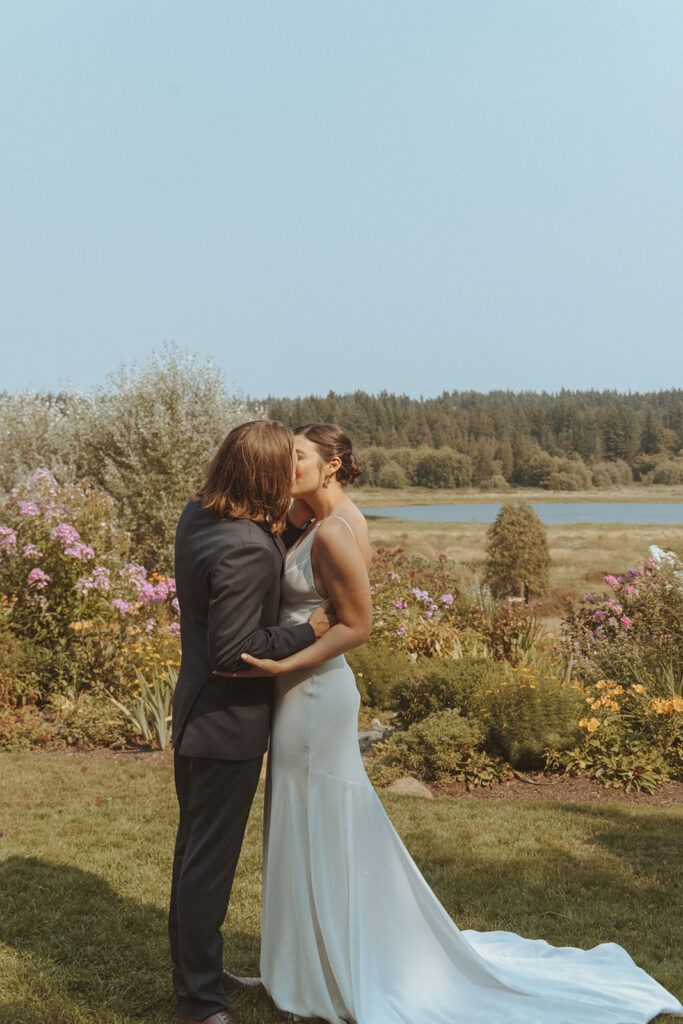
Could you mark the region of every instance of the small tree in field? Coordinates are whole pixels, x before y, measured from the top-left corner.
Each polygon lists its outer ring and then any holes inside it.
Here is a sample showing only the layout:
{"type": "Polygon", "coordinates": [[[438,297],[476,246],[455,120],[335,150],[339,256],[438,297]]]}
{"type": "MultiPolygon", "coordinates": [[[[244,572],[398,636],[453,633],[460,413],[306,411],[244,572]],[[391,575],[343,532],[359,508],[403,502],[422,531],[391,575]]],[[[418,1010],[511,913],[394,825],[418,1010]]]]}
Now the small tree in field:
{"type": "Polygon", "coordinates": [[[531,591],[541,593],[548,586],[550,559],[545,526],[529,504],[525,502],[502,505],[496,518],[487,531],[487,556],[484,577],[495,597],[519,593],[526,580],[531,591]]]}

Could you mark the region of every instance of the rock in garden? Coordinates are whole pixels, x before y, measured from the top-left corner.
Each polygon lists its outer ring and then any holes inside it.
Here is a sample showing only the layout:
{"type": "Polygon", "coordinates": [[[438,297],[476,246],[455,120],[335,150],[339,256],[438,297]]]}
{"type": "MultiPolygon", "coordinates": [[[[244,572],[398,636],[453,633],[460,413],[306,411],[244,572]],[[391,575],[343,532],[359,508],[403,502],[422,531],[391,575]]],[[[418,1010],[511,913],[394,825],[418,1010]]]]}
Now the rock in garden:
{"type": "Polygon", "coordinates": [[[433,795],[429,788],[423,783],[417,779],[411,776],[406,776],[396,780],[387,787],[387,791],[431,799],[433,799],[433,795]]]}

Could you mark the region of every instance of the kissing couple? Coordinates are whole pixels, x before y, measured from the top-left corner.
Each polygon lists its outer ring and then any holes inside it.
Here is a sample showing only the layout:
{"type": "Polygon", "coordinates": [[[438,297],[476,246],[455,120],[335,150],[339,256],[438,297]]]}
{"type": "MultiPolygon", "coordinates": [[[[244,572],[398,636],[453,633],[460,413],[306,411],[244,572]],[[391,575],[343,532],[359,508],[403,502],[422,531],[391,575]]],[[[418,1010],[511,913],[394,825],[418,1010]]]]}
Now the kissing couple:
{"type": "MultiPolygon", "coordinates": [[[[227,993],[243,985],[262,984],[281,1011],[338,1024],[644,1024],[663,1011],[683,1016],[683,1006],[613,942],[587,950],[555,947],[508,932],[460,931],[427,885],[390,822],[364,770],[357,739],[358,690],[343,653],[367,641],[371,627],[370,550],[365,519],[345,491],[361,471],[346,432],[338,425],[313,423],[291,431],[276,421],[258,420],[232,429],[209,465],[202,486],[183,511],[177,528],[175,574],[180,611],[182,655],[173,713],[175,778],[180,814],[174,857],[169,929],[180,1024],[236,1024],[227,993]],[[265,807],[260,980],[236,978],[223,968],[222,928],[247,820],[269,744],[265,807]]],[[[458,837],[453,836],[453,858],[457,859],[458,837]]]]}

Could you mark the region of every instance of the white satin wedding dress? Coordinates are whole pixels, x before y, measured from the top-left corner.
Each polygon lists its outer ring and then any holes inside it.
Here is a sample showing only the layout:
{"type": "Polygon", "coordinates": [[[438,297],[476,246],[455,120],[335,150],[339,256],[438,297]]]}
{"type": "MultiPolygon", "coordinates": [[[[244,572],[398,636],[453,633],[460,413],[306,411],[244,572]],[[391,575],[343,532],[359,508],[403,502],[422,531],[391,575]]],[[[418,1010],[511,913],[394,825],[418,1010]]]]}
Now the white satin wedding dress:
{"type": "MultiPolygon", "coordinates": [[[[302,1017],[361,1024],[643,1024],[662,1011],[683,1015],[681,1004],[631,960],[623,948],[609,942],[590,950],[558,948],[511,933],[460,931],[427,885],[390,822],[364,771],[357,739],[358,692],[350,669],[341,655],[313,669],[277,678],[265,808],[261,972],[262,982],[278,1007],[302,1017]]],[[[287,554],[280,624],[304,622],[321,599],[314,586],[310,554],[316,527],[287,554]]]]}

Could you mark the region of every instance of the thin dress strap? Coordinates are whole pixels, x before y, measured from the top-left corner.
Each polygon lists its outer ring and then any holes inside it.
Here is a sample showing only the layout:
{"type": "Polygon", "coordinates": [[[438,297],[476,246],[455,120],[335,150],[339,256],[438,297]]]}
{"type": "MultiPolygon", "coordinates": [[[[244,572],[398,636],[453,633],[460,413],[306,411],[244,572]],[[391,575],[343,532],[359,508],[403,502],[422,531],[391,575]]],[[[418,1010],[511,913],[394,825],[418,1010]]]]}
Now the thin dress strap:
{"type": "Polygon", "coordinates": [[[342,517],[334,514],[330,514],[327,518],[335,518],[339,519],[344,522],[354,538],[355,540],[355,534],[352,528],[348,522],[342,517]]]}

